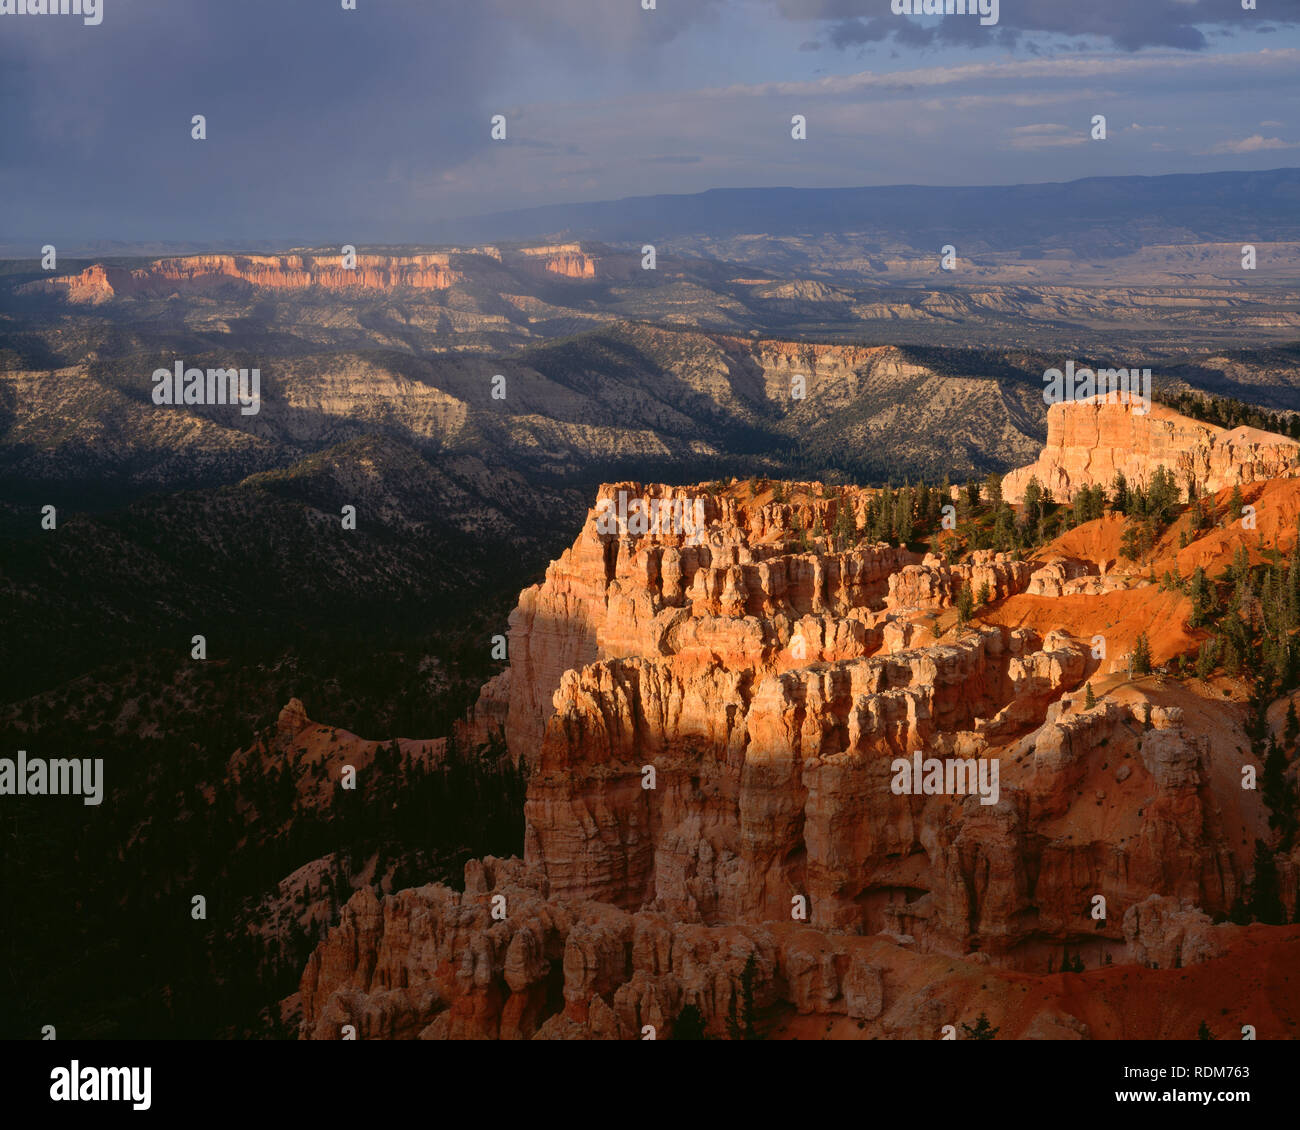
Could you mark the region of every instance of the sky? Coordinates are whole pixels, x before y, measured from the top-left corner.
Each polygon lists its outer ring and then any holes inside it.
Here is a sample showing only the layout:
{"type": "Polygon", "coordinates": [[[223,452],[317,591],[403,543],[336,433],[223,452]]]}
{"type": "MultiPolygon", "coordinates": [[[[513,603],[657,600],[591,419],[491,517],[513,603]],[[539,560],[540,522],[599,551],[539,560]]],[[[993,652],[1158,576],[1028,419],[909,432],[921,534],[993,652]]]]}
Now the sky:
{"type": "Polygon", "coordinates": [[[997,25],[982,26],[979,17],[894,15],[890,0],[653,0],[513,0],[360,0],[348,11],[341,0],[102,0],[102,21],[89,26],[77,15],[0,14],[0,238],[16,244],[78,239],[318,244],[415,242],[444,219],[549,204],[731,187],[997,184],[1069,180],[1081,177],[1263,169],[1300,165],[1300,0],[1261,0],[1249,11],[1237,0],[1000,0],[997,25]],[[1107,117],[1105,142],[1090,137],[1096,114],[1107,117]],[[191,138],[195,114],[206,116],[207,140],[191,138]],[[491,138],[493,115],[506,116],[506,139],[491,138]],[[806,117],[806,141],[790,136],[795,114],[806,117]]]}

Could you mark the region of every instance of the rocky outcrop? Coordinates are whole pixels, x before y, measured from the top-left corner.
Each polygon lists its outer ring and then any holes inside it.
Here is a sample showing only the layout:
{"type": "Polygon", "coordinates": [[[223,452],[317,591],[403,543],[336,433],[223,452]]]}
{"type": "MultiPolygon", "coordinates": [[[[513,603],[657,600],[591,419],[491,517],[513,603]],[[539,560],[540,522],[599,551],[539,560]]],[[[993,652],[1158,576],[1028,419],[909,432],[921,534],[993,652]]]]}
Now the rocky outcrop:
{"type": "Polygon", "coordinates": [[[355,894],[311,957],[286,1012],[300,1011],[300,1037],[319,1040],[357,1039],[673,1039],[684,1007],[694,1006],[711,1037],[734,1036],[758,1016],[769,1037],[941,1040],[951,1025],[960,1039],[984,1012],[1003,1039],[1078,1039],[1107,1035],[1134,1038],[1191,1038],[1196,1030],[1198,1001],[1215,999],[1214,984],[1232,984],[1228,1007],[1212,1012],[1225,1031],[1251,1021],[1262,1039],[1285,1034],[1276,1000],[1250,971],[1264,962],[1293,963],[1300,935],[1266,948],[1238,928],[1174,922],[1189,912],[1175,909],[1157,928],[1153,903],[1144,903],[1128,916],[1143,939],[1181,934],[1187,959],[1177,993],[1160,990],[1165,973],[1139,967],[1043,978],[1027,996],[1022,975],[1000,973],[982,961],[921,954],[888,938],[830,933],[794,922],[713,926],[680,922],[655,911],[631,912],[600,903],[545,898],[536,874],[516,860],[488,859],[467,864],[463,894],[435,884],[378,899],[367,889],[355,894]],[[1212,949],[1232,939],[1241,956],[1215,957],[1212,949]],[[1186,939],[1211,935],[1208,947],[1186,939]]]}
{"type": "Polygon", "coordinates": [[[436,884],[379,900],[367,890],[357,893],[343,910],[339,924],[311,957],[300,984],[303,1037],[338,1040],[346,1023],[355,1026],[358,1038],[493,1039],[670,1039],[685,1005],[697,1006],[709,1032],[720,1036],[743,1017],[746,967],[751,966],[753,1004],[762,1009],[785,1003],[797,1012],[841,1015],[864,1021],[880,1020],[886,1009],[885,977],[865,939],[830,939],[809,929],[708,927],[681,923],[651,912],[633,914],[599,903],[542,899],[533,877],[518,861],[487,860],[468,864],[463,895],[436,884]]]}
{"type": "MultiPolygon", "coordinates": [[[[462,896],[441,886],[354,898],[305,971],[299,999],[303,1036],[335,1039],[348,1023],[363,1037],[621,1039],[664,1038],[689,1004],[719,1036],[732,1029],[748,976],[771,1035],[827,1034],[932,1038],[990,992],[993,1021],[1026,1038],[1087,1038],[1098,1024],[1111,1034],[1195,1032],[1182,1005],[1131,1019],[1115,1001],[1175,967],[1210,990],[1209,968],[1238,961],[1241,928],[1216,925],[1242,896],[1253,840],[1268,833],[1258,794],[1240,789],[1240,729],[1210,741],[1197,695],[1107,682],[1088,633],[1018,626],[1015,602],[1079,601],[1111,580],[1070,556],[1034,563],[982,551],[953,564],[856,538],[870,492],[799,483],[774,496],[760,486],[674,488],[628,483],[604,486],[575,543],[521,599],[510,621],[509,668],[484,690],[470,725],[498,732],[528,770],[523,860],[470,863],[462,896]],[[942,615],[965,585],[1000,605],[962,628],[942,615]],[[1066,982],[1080,962],[1110,999],[1106,1007],[1081,1009],[1066,982]],[[1039,976],[1035,1008],[1016,1012],[1020,990],[1006,977],[1039,976]],[[1085,709],[1084,681],[1092,679],[1098,702],[1085,709]]],[[[285,730],[304,725],[289,709],[285,730]]]]}
{"type": "Polygon", "coordinates": [[[403,769],[426,772],[438,766],[446,756],[445,738],[419,740],[405,739],[367,740],[340,728],[311,721],[301,700],[293,697],[280,712],[273,732],[266,732],[246,748],[235,753],[227,765],[232,780],[276,778],[283,773],[292,784],[300,808],[326,808],[338,794],[346,766],[358,777],[366,773],[380,760],[385,771],[398,775],[403,769]]]}
{"type": "Polygon", "coordinates": [[[1124,913],[1123,928],[1131,959],[1138,964],[1151,968],[1175,969],[1209,961],[1223,952],[1222,931],[1216,929],[1208,916],[1196,908],[1191,901],[1153,894],[1142,902],[1129,907],[1124,913]]]}
{"type": "Polygon", "coordinates": [[[550,897],[600,903],[711,926],[787,922],[794,899],[805,899],[808,923],[820,929],[903,938],[920,952],[979,955],[995,965],[1044,972],[1066,944],[1099,959],[1125,953],[1119,912],[1098,925],[1086,912],[1096,894],[1120,909],[1153,893],[1187,899],[1211,913],[1225,913],[1238,893],[1241,872],[1216,803],[1206,792],[1214,757],[1204,742],[1186,733],[1177,709],[1108,703],[1084,713],[1072,696],[1098,668],[1090,642],[1065,632],[979,626],[936,640],[933,614],[950,606],[964,585],[998,602],[1036,584],[1044,593],[1093,578],[1068,561],[1039,566],[983,550],[955,565],[861,542],[834,553],[828,535],[842,506],[857,514],[864,496],[810,489],[796,502],[778,503],[738,490],[702,494],[698,517],[682,529],[662,529],[644,515],[690,502],[692,491],[628,483],[605,486],[574,545],[522,599],[511,620],[510,667],[480,697],[476,725],[500,724],[511,752],[530,763],[524,854],[550,897]],[[948,788],[928,794],[894,786],[912,756],[984,766],[986,790],[948,788]]]}
{"type": "Polygon", "coordinates": [[[986,631],[954,645],[793,670],[763,680],[748,694],[745,679],[714,664],[680,674],[667,659],[606,661],[566,674],[528,792],[526,854],[555,896],[667,911],[676,920],[722,923],[784,921],[796,896],[807,898],[811,924],[828,929],[907,936],[921,951],[963,953],[976,949],[1000,965],[1042,970],[1051,945],[1075,940],[1097,956],[1122,949],[1119,919],[1098,926],[1085,915],[1094,894],[1120,907],[1155,890],[1225,913],[1239,888],[1216,806],[1201,795],[1209,775],[1207,744],[1183,732],[1177,712],[1106,706],[1084,714],[1063,711],[1061,689],[1078,687],[1088,666],[1087,651],[1058,635],[1032,651],[1032,636],[986,631]],[[1001,794],[987,806],[974,796],[907,796],[892,791],[896,759],[918,751],[936,757],[997,759],[1001,794]],[[1090,783],[1116,762],[1126,765],[1128,786],[1109,797],[1090,783]],[[1111,813],[1101,827],[1080,838],[1080,829],[1093,826],[1098,791],[1111,813]],[[1006,740],[1044,717],[1054,718],[1008,746],[1006,740]]]}
{"type": "Polygon", "coordinates": [[[1038,565],[1030,576],[1024,592],[1032,596],[1060,597],[1070,595],[1098,595],[1134,586],[1134,578],[1124,573],[1108,573],[1094,563],[1071,558],[1051,558],[1038,565]]]}
{"type": "Polygon", "coordinates": [[[1146,483],[1161,464],[1175,474],[1180,486],[1193,477],[1201,490],[1212,492],[1265,479],[1287,477],[1300,473],[1300,443],[1287,437],[1246,427],[1229,430],[1185,417],[1156,402],[1144,412],[1141,405],[1096,398],[1054,403],[1047,412],[1047,443],[1036,462],[1009,473],[1003,480],[1003,497],[1010,503],[1020,503],[1031,477],[1058,500],[1069,500],[1080,487],[1101,485],[1109,491],[1117,473],[1122,472],[1132,484],[1146,483]]]}
{"type": "Polygon", "coordinates": [[[522,248],[518,253],[530,267],[551,274],[572,279],[592,279],[596,277],[596,259],[586,254],[579,243],[522,248]]]}
{"type": "Polygon", "coordinates": [[[941,610],[955,605],[959,594],[964,587],[969,588],[973,599],[977,599],[984,593],[988,601],[997,601],[1024,591],[1033,573],[1033,566],[1008,555],[985,550],[972,553],[970,562],[946,564],[934,555],[927,554],[921,564],[905,567],[890,576],[887,606],[892,609],[941,610]]]}
{"type": "Polygon", "coordinates": [[[548,568],[544,581],[523,592],[509,620],[509,670],[484,687],[467,730],[467,744],[481,744],[499,726],[514,758],[536,757],[562,674],[605,658],[672,655],[693,663],[712,659],[729,666],[764,671],[867,654],[879,647],[881,617],[891,576],[918,555],[893,546],[861,544],[835,553],[829,536],[811,537],[811,532],[833,529],[839,506],[861,513],[870,492],[850,487],[832,496],[813,483],[801,502],[747,501],[706,488],[615,483],[603,485],[573,546],[548,568]]]}
{"type": "Polygon", "coordinates": [[[521,268],[526,274],[586,280],[602,276],[627,276],[636,264],[629,255],[601,256],[585,251],[579,243],[518,248],[505,253],[494,247],[479,247],[413,255],[356,254],[354,267],[344,267],[342,254],[236,255],[197,255],[156,260],[144,267],[130,268],[94,264],[78,273],[24,285],[23,292],[59,294],[74,304],[97,304],[120,298],[164,298],[174,294],[213,295],[235,286],[280,290],[444,290],[465,280],[476,257],[491,259],[504,266],[521,268]]]}
{"type": "Polygon", "coordinates": [[[235,284],[268,289],[302,289],[309,288],[390,290],[396,288],[443,289],[462,279],[462,272],[453,268],[448,254],[428,254],[412,256],[357,255],[355,269],[344,268],[342,256],[285,255],[273,256],[204,255],[158,260],[143,268],[130,269],[93,265],[78,274],[33,284],[64,296],[73,303],[98,303],[121,297],[165,297],[174,293],[205,293],[235,284]]]}

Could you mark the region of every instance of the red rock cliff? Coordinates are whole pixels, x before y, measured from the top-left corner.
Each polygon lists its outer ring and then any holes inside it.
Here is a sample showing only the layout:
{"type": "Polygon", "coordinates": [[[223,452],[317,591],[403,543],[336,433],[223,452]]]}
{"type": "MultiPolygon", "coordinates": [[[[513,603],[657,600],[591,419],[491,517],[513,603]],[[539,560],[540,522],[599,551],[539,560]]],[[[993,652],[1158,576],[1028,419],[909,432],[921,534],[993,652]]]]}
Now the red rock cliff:
{"type": "MultiPolygon", "coordinates": [[[[1153,893],[1190,900],[1209,913],[1225,913],[1239,891],[1243,866],[1209,782],[1222,768],[1174,710],[1153,724],[1134,707],[1108,702],[1087,713],[1062,701],[1099,667],[1082,638],[989,627],[935,641],[923,618],[951,605],[962,584],[987,585],[995,602],[1025,591],[1033,566],[987,553],[953,567],[885,546],[855,545],[838,552],[806,530],[832,528],[834,507],[863,500],[811,491],[799,505],[747,499],[738,490],[704,498],[705,529],[694,536],[601,529],[599,506],[543,583],[525,592],[511,621],[510,670],[483,690],[477,724],[502,724],[509,749],[532,766],[526,808],[526,856],[554,898],[592,900],[709,924],[788,921],[794,897],[807,898],[812,925],[857,933],[888,933],[930,952],[981,953],[998,964],[1036,970],[1066,940],[1100,956],[1124,945],[1120,917],[1097,929],[1084,915],[1090,891],[1123,908],[1153,893]],[[894,761],[918,751],[927,756],[996,760],[1001,782],[996,804],[971,796],[910,796],[893,792],[894,761]]],[[[601,489],[600,498],[678,499],[690,491],[618,483],[601,489]]]]}
{"type": "Polygon", "coordinates": [[[70,302],[95,303],[126,296],[165,296],[174,292],[194,293],[239,283],[270,289],[301,289],[311,287],[330,289],[359,288],[385,290],[396,288],[437,289],[449,287],[463,277],[461,272],[451,267],[449,255],[432,254],[404,257],[357,255],[355,269],[344,269],[341,256],[265,256],[205,255],[158,260],[144,268],[126,269],[93,265],[77,275],[54,279],[38,284],[52,291],[64,293],[70,302]]]}
{"type": "Polygon", "coordinates": [[[1228,430],[1185,417],[1156,402],[1144,414],[1133,405],[1097,399],[1056,403],[1049,408],[1047,442],[1037,461],[1003,477],[1003,496],[1008,502],[1019,503],[1032,476],[1058,500],[1069,500],[1080,487],[1101,485],[1109,491],[1118,471],[1132,483],[1147,482],[1160,464],[1174,472],[1181,486],[1192,475],[1203,490],[1213,492],[1238,484],[1290,476],[1300,471],[1300,444],[1284,436],[1245,427],[1228,430]]]}

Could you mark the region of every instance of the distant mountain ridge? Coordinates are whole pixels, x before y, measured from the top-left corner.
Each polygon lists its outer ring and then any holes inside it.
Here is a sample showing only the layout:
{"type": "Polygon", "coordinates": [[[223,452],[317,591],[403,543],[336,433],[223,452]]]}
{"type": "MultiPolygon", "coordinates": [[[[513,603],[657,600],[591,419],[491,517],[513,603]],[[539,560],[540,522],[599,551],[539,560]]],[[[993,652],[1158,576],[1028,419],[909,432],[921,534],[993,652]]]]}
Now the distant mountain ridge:
{"type": "MultiPolygon", "coordinates": [[[[466,243],[563,238],[632,243],[674,240],[701,233],[716,238],[745,233],[785,237],[876,230],[893,233],[900,241],[929,244],[936,233],[945,232],[992,251],[1059,246],[1063,240],[1117,254],[1164,241],[1181,243],[1229,240],[1288,241],[1300,239],[1300,168],[1285,167],[1271,170],[1136,176],[1098,176],[1063,182],[974,186],[889,185],[824,188],[767,187],[710,189],[699,193],[654,195],[548,205],[430,222],[425,230],[400,233],[368,246],[417,247],[466,243]]],[[[328,246],[328,241],[295,237],[289,240],[139,241],[73,237],[56,240],[62,255],[134,257],[219,253],[269,253],[289,247],[328,246]]],[[[0,235],[0,259],[28,259],[39,254],[39,241],[0,235]]]]}
{"type": "Polygon", "coordinates": [[[908,242],[929,241],[942,232],[994,250],[1058,245],[1063,240],[1117,252],[1157,240],[1156,232],[1183,231],[1183,240],[1300,239],[1300,167],[1265,171],[1089,178],[1068,182],[992,186],[944,187],[911,185],[843,188],[768,188],[714,189],[695,194],[646,196],[577,204],[553,205],[468,218],[439,225],[438,239],[521,239],[555,235],[618,242],[673,239],[701,231],[713,237],[750,232],[775,236],[877,229],[892,232],[908,242]]]}

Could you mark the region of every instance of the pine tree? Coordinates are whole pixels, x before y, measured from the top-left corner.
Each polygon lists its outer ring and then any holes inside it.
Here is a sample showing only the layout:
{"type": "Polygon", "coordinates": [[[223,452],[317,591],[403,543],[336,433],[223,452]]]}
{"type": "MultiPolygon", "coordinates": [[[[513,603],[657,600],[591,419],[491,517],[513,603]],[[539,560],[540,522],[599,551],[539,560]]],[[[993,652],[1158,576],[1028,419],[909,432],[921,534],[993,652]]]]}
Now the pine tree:
{"type": "Polygon", "coordinates": [[[894,522],[894,530],[897,542],[900,547],[906,548],[912,539],[914,530],[913,507],[913,492],[911,486],[906,486],[899,491],[896,500],[894,522]]]}
{"type": "Polygon", "coordinates": [[[969,584],[964,582],[958,594],[957,601],[958,625],[963,628],[970,620],[973,610],[973,597],[969,584]]]}
{"type": "Polygon", "coordinates": [[[1137,562],[1144,554],[1144,542],[1148,540],[1145,535],[1145,523],[1135,521],[1126,524],[1121,538],[1120,553],[1125,559],[1137,562]]]}
{"type": "Polygon", "coordinates": [[[1085,487],[1076,492],[1072,501],[1071,519],[1073,526],[1079,526],[1086,522],[1091,496],[1090,490],[1085,487]]]}
{"type": "Polygon", "coordinates": [[[1284,743],[1287,748],[1293,749],[1300,734],[1300,719],[1297,715],[1294,699],[1289,702],[1286,718],[1284,733],[1284,743]]]}
{"type": "Polygon", "coordinates": [[[744,1035],[740,1020],[740,1011],[739,994],[733,996],[731,1012],[726,1021],[727,1039],[734,1041],[744,1040],[744,1035]]]}
{"type": "Polygon", "coordinates": [[[701,1011],[695,1003],[685,1005],[679,1013],[673,1025],[672,1040],[705,1040],[705,1025],[701,1011]]]}
{"type": "Polygon", "coordinates": [[[895,501],[892,485],[887,483],[879,497],[879,508],[877,518],[877,525],[873,540],[889,542],[893,541],[894,527],[894,515],[895,501]]]}
{"type": "Polygon", "coordinates": [[[1123,515],[1127,515],[1129,511],[1130,499],[1129,489],[1125,475],[1121,471],[1116,474],[1113,483],[1114,496],[1113,509],[1123,515]]]}
{"type": "Polygon", "coordinates": [[[937,487],[929,490],[927,501],[927,507],[925,513],[925,523],[928,528],[935,528],[939,523],[942,516],[942,507],[947,500],[942,494],[942,488],[937,487]]]}
{"type": "Polygon", "coordinates": [[[1006,552],[1011,549],[1013,536],[1012,511],[1003,503],[997,511],[992,532],[993,548],[1001,552],[1006,552]]]}
{"type": "Polygon", "coordinates": [[[1216,1038],[1210,1030],[1206,1021],[1202,1020],[1199,1027],[1197,1035],[1197,1040],[1215,1040],[1216,1038]]]}
{"type": "Polygon", "coordinates": [[[1146,675],[1151,673],[1151,655],[1149,642],[1145,632],[1141,632],[1135,641],[1132,653],[1132,668],[1135,675],[1146,675]]]}
{"type": "Polygon", "coordinates": [[[1094,486],[1094,510],[1093,517],[1099,519],[1104,516],[1107,503],[1107,497],[1105,489],[1103,485],[1099,483],[1094,486]]]}
{"type": "Polygon", "coordinates": [[[1025,488],[1022,504],[1025,527],[1031,527],[1038,522],[1041,516],[1041,510],[1043,499],[1043,490],[1036,476],[1031,476],[1025,488]]]}
{"type": "Polygon", "coordinates": [[[1085,709],[1092,709],[1096,704],[1096,699],[1090,682],[1085,685],[1085,709]]]}
{"type": "Polygon", "coordinates": [[[1230,570],[1230,576],[1236,585],[1233,602],[1234,606],[1238,606],[1244,586],[1248,585],[1250,572],[1249,553],[1244,544],[1239,544],[1234,551],[1233,560],[1230,570]]]}
{"type": "Polygon", "coordinates": [[[1168,522],[1171,516],[1173,507],[1177,504],[1179,497],[1179,489],[1175,475],[1162,464],[1156,467],[1147,491],[1148,511],[1149,515],[1157,525],[1162,526],[1168,522]]]}
{"type": "Polygon", "coordinates": [[[740,1004],[738,1022],[740,1037],[745,1040],[755,1040],[759,1038],[754,1025],[754,986],[757,975],[757,964],[755,956],[751,951],[741,975],[740,1004]]]}
{"type": "Polygon", "coordinates": [[[993,1040],[1000,1029],[992,1026],[985,1012],[981,1011],[974,1027],[963,1022],[961,1026],[966,1038],[976,1040],[993,1040]]]}
{"type": "Polygon", "coordinates": [[[846,496],[842,496],[838,501],[833,531],[834,548],[837,552],[841,552],[856,542],[857,538],[857,529],[852,506],[846,496]]]}
{"type": "Polygon", "coordinates": [[[1297,818],[1295,794],[1286,778],[1287,758],[1282,748],[1270,737],[1264,763],[1261,784],[1261,800],[1269,810],[1269,827],[1281,831],[1281,846],[1285,849],[1289,847],[1296,831],[1297,818]]]}
{"type": "Polygon", "coordinates": [[[995,472],[990,472],[984,480],[984,488],[987,495],[990,507],[994,511],[999,510],[1003,504],[1002,485],[1002,477],[995,472]]]}
{"type": "Polygon", "coordinates": [[[800,511],[796,509],[792,516],[791,526],[796,553],[806,553],[809,549],[809,540],[802,516],[800,511]]]}
{"type": "Polygon", "coordinates": [[[1273,854],[1264,841],[1257,838],[1255,846],[1254,869],[1249,906],[1249,914],[1254,920],[1271,925],[1285,924],[1285,913],[1280,894],[1276,866],[1273,854]]]}
{"type": "Polygon", "coordinates": [[[1194,570],[1191,578],[1189,595],[1192,606],[1192,613],[1190,624],[1193,628],[1200,627],[1209,621],[1214,602],[1213,592],[1203,567],[1198,565],[1194,570]]]}

